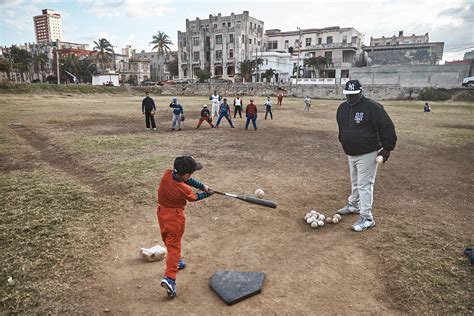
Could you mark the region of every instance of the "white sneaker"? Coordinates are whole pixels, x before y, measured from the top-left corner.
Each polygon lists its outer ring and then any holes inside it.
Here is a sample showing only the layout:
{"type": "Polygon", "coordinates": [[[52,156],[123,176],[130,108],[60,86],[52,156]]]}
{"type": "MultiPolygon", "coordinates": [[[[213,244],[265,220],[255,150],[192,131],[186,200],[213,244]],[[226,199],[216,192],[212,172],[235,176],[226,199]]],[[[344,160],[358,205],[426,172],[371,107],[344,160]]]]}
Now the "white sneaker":
{"type": "Polygon", "coordinates": [[[342,208],[338,210],[337,209],[337,213],[341,215],[354,214],[359,214],[360,211],[359,208],[352,206],[348,204],[342,208]]]}
{"type": "Polygon", "coordinates": [[[154,128],[152,129],[155,131],[158,129],[154,128]]]}
{"type": "Polygon", "coordinates": [[[352,226],[353,230],[357,232],[361,232],[367,230],[367,229],[375,226],[375,221],[372,219],[370,219],[370,220],[364,217],[360,217],[358,221],[358,222],[353,225],[352,226]]]}

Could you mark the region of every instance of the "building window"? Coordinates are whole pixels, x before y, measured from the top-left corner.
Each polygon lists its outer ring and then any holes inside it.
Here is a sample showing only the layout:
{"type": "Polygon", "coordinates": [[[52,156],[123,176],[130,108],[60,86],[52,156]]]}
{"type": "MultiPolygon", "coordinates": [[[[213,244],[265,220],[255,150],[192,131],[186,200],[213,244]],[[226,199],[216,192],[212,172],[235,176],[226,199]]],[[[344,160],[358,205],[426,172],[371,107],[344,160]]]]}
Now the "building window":
{"type": "Polygon", "coordinates": [[[284,47],[286,49],[290,48],[289,47],[289,40],[285,40],[284,47]]]}
{"type": "Polygon", "coordinates": [[[233,54],[234,56],[233,49],[230,49],[229,52],[229,58],[231,59],[235,58],[234,57],[233,54]]]}
{"type": "Polygon", "coordinates": [[[333,42],[333,37],[331,36],[327,36],[326,43],[328,44],[332,44],[333,42]]]}
{"type": "Polygon", "coordinates": [[[217,28],[217,24],[214,24],[213,27],[216,28],[217,28]]]}
{"type": "Polygon", "coordinates": [[[342,43],[345,44],[347,43],[347,36],[346,35],[342,37],[342,43]]]}
{"type": "Polygon", "coordinates": [[[306,38],[305,41],[305,45],[306,47],[311,46],[311,40],[313,39],[309,38],[306,38]]]}
{"type": "Polygon", "coordinates": [[[249,43],[251,46],[252,43],[252,39],[249,39],[249,43]]]}
{"type": "Polygon", "coordinates": [[[332,61],[332,52],[326,52],[325,51],[324,56],[328,61],[332,61]]]}
{"type": "Polygon", "coordinates": [[[252,29],[252,22],[250,22],[250,29],[252,29]]]}
{"type": "Polygon", "coordinates": [[[193,37],[193,46],[199,46],[199,37],[193,37]]]}
{"type": "Polygon", "coordinates": [[[390,46],[390,42],[386,42],[386,46],[390,46]]]}
{"type": "Polygon", "coordinates": [[[268,44],[268,49],[278,49],[278,41],[269,41],[268,44]]]}
{"type": "Polygon", "coordinates": [[[222,60],[222,50],[216,50],[216,60],[222,60]]]}
{"type": "Polygon", "coordinates": [[[357,42],[357,36],[353,36],[351,39],[351,43],[354,44],[358,43],[357,42]]]}
{"type": "Polygon", "coordinates": [[[183,53],[182,58],[182,59],[185,63],[187,60],[187,53],[183,53]]]}
{"type": "Polygon", "coordinates": [[[256,38],[254,38],[254,46],[256,43],[256,38]]]}
{"type": "Polygon", "coordinates": [[[228,22],[227,25],[229,27],[231,27],[231,22],[228,22]]]}
{"type": "Polygon", "coordinates": [[[245,42],[245,35],[242,35],[242,44],[246,43],[245,42]]]}
{"type": "Polygon", "coordinates": [[[265,65],[268,65],[268,59],[265,59],[265,65]]]}
{"type": "Polygon", "coordinates": [[[222,44],[222,35],[216,35],[215,40],[216,38],[216,44],[222,44]]]}
{"type": "Polygon", "coordinates": [[[200,53],[198,52],[193,52],[193,61],[199,61],[200,57],[200,53]]]}
{"type": "Polygon", "coordinates": [[[223,24],[222,22],[222,26],[225,27],[226,25],[225,21],[223,24]]]}
{"type": "Polygon", "coordinates": [[[229,43],[234,43],[234,34],[229,34],[229,43]]]}

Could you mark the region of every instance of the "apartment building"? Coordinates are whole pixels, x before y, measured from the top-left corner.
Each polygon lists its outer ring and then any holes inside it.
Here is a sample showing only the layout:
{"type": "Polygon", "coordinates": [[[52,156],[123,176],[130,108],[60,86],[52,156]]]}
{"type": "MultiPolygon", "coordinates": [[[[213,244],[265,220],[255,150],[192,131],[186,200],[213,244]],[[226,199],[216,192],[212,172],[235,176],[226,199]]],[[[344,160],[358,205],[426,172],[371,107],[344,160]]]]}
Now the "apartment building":
{"type": "Polygon", "coordinates": [[[398,36],[374,38],[370,37],[370,46],[364,48],[367,53],[367,63],[369,66],[382,65],[437,65],[442,58],[444,47],[444,42],[429,42],[429,34],[419,35],[413,34],[409,36],[405,36],[400,30],[398,36]]]}
{"type": "Polygon", "coordinates": [[[172,79],[172,77],[169,65],[170,62],[177,59],[178,52],[174,51],[168,53],[163,56],[158,54],[157,52],[146,52],[142,51],[141,53],[137,53],[132,56],[147,58],[150,62],[150,71],[151,81],[158,82],[163,80],[167,80],[172,79]]]}
{"type": "MultiPolygon", "coordinates": [[[[354,28],[342,28],[338,26],[322,28],[301,29],[283,32],[278,29],[273,29],[265,31],[265,51],[270,52],[288,52],[299,55],[297,62],[296,68],[292,65],[290,67],[297,69],[304,66],[304,61],[306,58],[322,56],[327,58],[330,62],[328,65],[319,69],[317,73],[312,73],[312,76],[322,78],[349,78],[352,67],[363,66],[365,62],[364,53],[362,47],[364,35],[354,28]]],[[[312,72],[307,68],[304,74],[308,75],[312,72]]],[[[297,73],[292,74],[297,76],[297,73]]]]}
{"type": "Polygon", "coordinates": [[[211,73],[212,77],[223,78],[232,78],[239,72],[239,66],[242,61],[253,58],[262,51],[264,22],[254,18],[249,15],[249,11],[243,11],[242,15],[231,13],[231,16],[213,15],[209,15],[209,19],[203,19],[197,18],[192,21],[186,18],[186,32],[178,31],[178,57],[179,79],[196,78],[196,71],[199,69],[208,69],[211,73]]]}
{"type": "Polygon", "coordinates": [[[34,17],[33,18],[35,30],[36,40],[37,43],[45,43],[62,39],[61,15],[53,10],[49,9],[43,9],[42,14],[34,17]]]}

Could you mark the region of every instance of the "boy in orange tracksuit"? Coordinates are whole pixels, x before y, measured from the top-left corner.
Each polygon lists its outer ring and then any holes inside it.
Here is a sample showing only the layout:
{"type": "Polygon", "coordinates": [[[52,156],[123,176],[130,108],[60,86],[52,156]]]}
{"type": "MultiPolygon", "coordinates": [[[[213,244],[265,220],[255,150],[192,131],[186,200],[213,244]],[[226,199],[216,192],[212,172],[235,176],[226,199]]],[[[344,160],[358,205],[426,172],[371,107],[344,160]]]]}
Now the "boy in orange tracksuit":
{"type": "Polygon", "coordinates": [[[185,267],[185,262],[180,258],[181,254],[181,241],[185,228],[185,218],[184,211],[187,201],[198,201],[213,195],[212,189],[195,179],[191,178],[192,172],[202,169],[202,165],[189,156],[182,156],[176,158],[174,162],[174,170],[166,170],[161,179],[158,190],[158,201],[157,214],[161,235],[168,252],[166,260],[166,267],[165,276],[161,282],[161,286],[166,289],[168,295],[171,299],[176,296],[176,277],[177,271],[185,267]],[[203,191],[202,193],[194,193],[191,186],[203,191]]]}

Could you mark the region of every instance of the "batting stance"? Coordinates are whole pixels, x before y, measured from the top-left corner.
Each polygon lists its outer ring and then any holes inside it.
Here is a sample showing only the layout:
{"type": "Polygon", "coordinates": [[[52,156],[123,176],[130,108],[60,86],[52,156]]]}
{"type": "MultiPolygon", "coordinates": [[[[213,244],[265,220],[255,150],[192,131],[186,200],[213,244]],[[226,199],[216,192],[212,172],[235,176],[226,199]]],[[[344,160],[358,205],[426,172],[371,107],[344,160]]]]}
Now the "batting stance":
{"type": "Polygon", "coordinates": [[[157,216],[160,228],[161,235],[167,250],[165,277],[161,280],[161,286],[166,289],[167,295],[171,298],[176,297],[176,279],[177,271],[185,268],[186,264],[181,258],[181,241],[185,228],[185,216],[184,209],[188,201],[192,202],[201,200],[210,196],[214,193],[210,188],[199,181],[190,177],[196,171],[202,169],[202,165],[189,156],[182,156],[176,158],[174,162],[174,170],[166,170],[161,179],[158,189],[158,199],[157,216]],[[194,193],[191,187],[194,187],[205,192],[199,193],[194,193]]]}
{"type": "Polygon", "coordinates": [[[363,96],[361,83],[357,80],[350,80],[346,84],[343,92],[346,96],[346,101],[341,104],[337,111],[337,121],[339,129],[339,140],[348,158],[350,170],[352,189],[347,205],[336,212],[342,215],[360,213],[359,220],[352,227],[354,231],[360,232],[375,226],[372,212],[373,196],[373,188],[377,169],[376,156],[382,155],[384,164],[389,157],[391,152],[395,147],[397,139],[393,122],[381,104],[363,96]]]}

